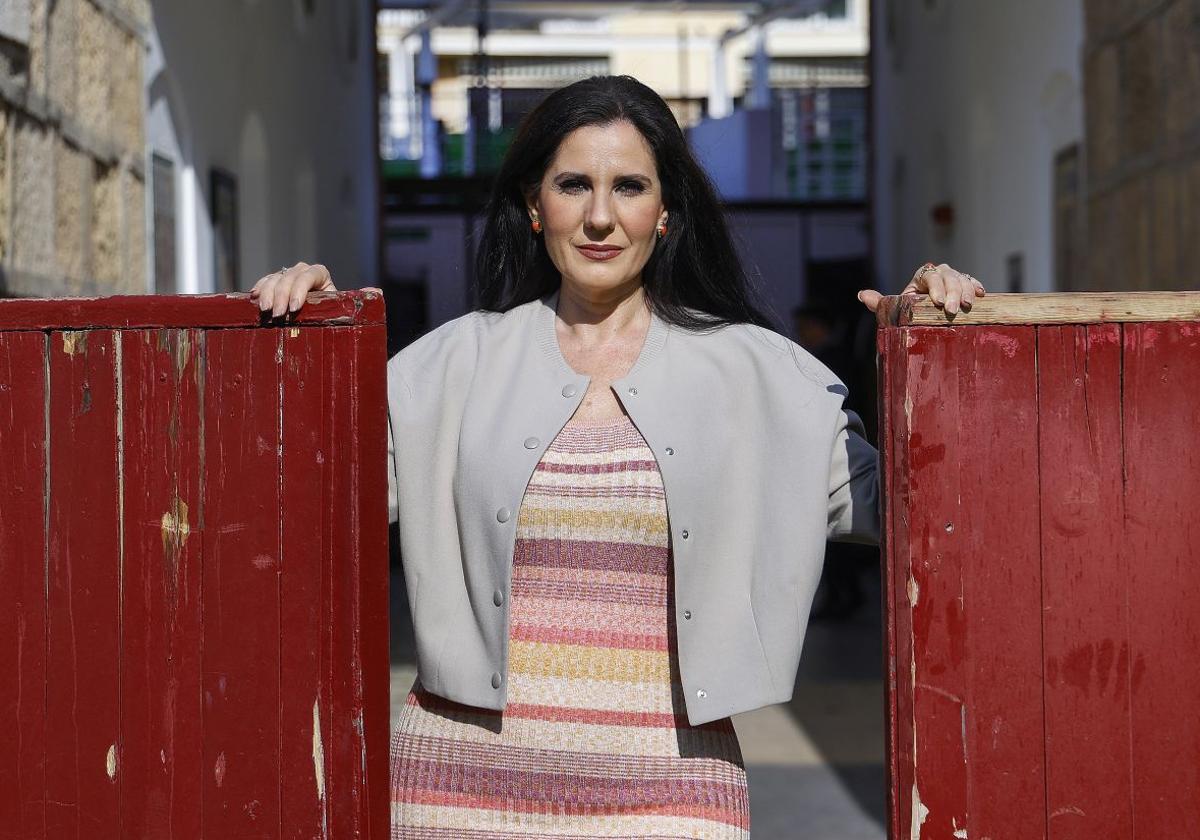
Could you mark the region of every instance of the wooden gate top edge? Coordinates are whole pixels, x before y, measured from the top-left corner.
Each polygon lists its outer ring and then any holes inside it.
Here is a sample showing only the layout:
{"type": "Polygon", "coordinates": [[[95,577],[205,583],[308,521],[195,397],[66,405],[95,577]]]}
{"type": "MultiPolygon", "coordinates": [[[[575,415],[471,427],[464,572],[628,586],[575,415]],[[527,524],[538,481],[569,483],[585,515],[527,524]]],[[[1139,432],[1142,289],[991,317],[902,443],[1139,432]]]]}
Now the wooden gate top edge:
{"type": "Polygon", "coordinates": [[[949,316],[926,295],[911,294],[884,296],[876,312],[878,327],[982,325],[987,324],[1036,325],[1163,321],[1200,321],[1200,292],[1143,291],[1135,292],[1014,293],[989,293],[977,300],[971,311],[949,316]]]}
{"type": "Polygon", "coordinates": [[[352,290],[309,293],[305,306],[293,316],[274,319],[262,313],[246,293],[184,295],[120,295],[100,297],[22,298],[0,300],[0,330],[198,328],[352,326],[383,325],[385,321],[383,294],[377,287],[352,290]]]}

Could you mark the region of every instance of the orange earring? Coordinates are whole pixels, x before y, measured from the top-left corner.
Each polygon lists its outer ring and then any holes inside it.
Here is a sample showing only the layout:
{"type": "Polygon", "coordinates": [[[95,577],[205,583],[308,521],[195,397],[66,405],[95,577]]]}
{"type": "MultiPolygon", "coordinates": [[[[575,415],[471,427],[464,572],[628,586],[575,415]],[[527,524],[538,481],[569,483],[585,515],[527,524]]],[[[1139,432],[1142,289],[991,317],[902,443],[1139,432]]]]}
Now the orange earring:
{"type": "Polygon", "coordinates": [[[667,231],[667,226],[665,223],[661,223],[657,229],[657,234],[660,239],[666,235],[667,231]]]}
{"type": "Polygon", "coordinates": [[[542,226],[540,220],[536,218],[534,218],[531,223],[531,227],[533,232],[537,234],[542,232],[542,226]]]}

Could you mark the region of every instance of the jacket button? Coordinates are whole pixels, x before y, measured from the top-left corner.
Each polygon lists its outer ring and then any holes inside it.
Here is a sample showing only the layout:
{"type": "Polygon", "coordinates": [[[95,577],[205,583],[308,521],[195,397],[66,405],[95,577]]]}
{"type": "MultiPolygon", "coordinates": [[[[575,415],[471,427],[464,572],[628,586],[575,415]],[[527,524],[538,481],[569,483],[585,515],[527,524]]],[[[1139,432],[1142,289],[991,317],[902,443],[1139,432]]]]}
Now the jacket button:
{"type": "Polygon", "coordinates": [[[538,447],[539,443],[539,438],[531,436],[525,439],[523,444],[526,449],[534,449],[538,447]]]}
{"type": "Polygon", "coordinates": [[[686,620],[690,620],[692,616],[692,614],[690,610],[684,610],[683,615],[684,619],[686,620]]]}
{"type": "Polygon", "coordinates": [[[499,672],[494,672],[491,677],[491,685],[494,689],[498,689],[501,685],[502,677],[499,672]]]}
{"type": "Polygon", "coordinates": [[[562,388],[562,396],[568,398],[572,397],[576,395],[577,391],[576,386],[569,384],[562,388]]]}
{"type": "Polygon", "coordinates": [[[675,454],[674,453],[674,449],[671,447],[666,447],[665,451],[668,456],[675,454]]]}
{"type": "Polygon", "coordinates": [[[637,395],[638,391],[636,387],[630,387],[627,392],[631,395],[637,395]]]}
{"type": "Polygon", "coordinates": [[[496,513],[497,520],[502,523],[507,522],[511,516],[511,512],[509,508],[505,507],[501,507],[496,513]]]}
{"type": "Polygon", "coordinates": [[[698,689],[696,693],[698,698],[703,699],[707,697],[707,692],[703,689],[698,689]]]}
{"type": "Polygon", "coordinates": [[[504,600],[504,596],[501,590],[497,589],[494,591],[493,598],[494,604],[497,606],[501,606],[504,600]]]}
{"type": "Polygon", "coordinates": [[[689,537],[689,531],[685,529],[681,531],[681,535],[684,540],[688,539],[689,537]]]}

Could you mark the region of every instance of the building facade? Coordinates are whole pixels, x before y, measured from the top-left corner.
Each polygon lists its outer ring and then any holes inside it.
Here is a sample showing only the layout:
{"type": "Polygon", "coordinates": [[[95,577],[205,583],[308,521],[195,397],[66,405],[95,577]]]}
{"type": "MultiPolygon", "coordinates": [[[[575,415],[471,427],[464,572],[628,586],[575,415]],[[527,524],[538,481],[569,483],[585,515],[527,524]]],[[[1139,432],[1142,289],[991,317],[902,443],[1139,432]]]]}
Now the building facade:
{"type": "Polygon", "coordinates": [[[15,296],[135,293],[192,293],[246,290],[260,275],[299,260],[326,263],[339,286],[375,285],[377,270],[378,191],[373,4],[368,0],[231,0],[191,4],[150,0],[5,0],[0,11],[0,292],[15,296]]]}
{"type": "Polygon", "coordinates": [[[0,294],[15,296],[50,296],[144,291],[147,282],[146,183],[142,68],[150,10],[147,0],[8,0],[0,5],[0,294]]]}
{"type": "Polygon", "coordinates": [[[419,4],[395,0],[379,17],[379,49],[387,68],[381,130],[385,178],[384,287],[409,302],[398,316],[413,318],[406,330],[416,334],[471,308],[472,248],[488,183],[523,116],[551,90],[592,75],[630,73],[666,99],[724,198],[743,260],[786,333],[793,308],[814,297],[858,306],[853,291],[868,285],[867,135],[869,0],[815,0],[811,3],[711,2],[548,2],[529,0],[419,4]]]}
{"type": "Polygon", "coordinates": [[[1075,289],[1200,289],[1200,150],[1200,5],[1190,0],[1112,2],[1108,0],[1085,0],[1086,39],[1083,53],[1084,85],[1087,106],[1086,179],[1086,258],[1081,257],[1075,289]]]}
{"type": "Polygon", "coordinates": [[[1055,196],[1056,168],[1068,187],[1077,186],[1083,173],[1077,169],[1071,183],[1066,168],[1081,165],[1084,118],[1082,58],[1084,32],[1080,0],[877,0],[873,36],[875,280],[880,289],[893,292],[908,282],[915,268],[925,261],[948,262],[980,277],[993,291],[1048,291],[1059,286],[1056,258],[1056,207],[1077,195],[1055,196]]]}

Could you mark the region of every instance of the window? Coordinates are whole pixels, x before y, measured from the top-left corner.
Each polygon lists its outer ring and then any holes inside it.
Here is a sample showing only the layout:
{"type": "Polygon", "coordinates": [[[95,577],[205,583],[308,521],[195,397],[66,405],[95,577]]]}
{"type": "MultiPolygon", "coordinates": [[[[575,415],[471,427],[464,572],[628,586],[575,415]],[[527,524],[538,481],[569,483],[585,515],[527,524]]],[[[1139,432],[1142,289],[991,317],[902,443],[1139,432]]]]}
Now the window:
{"type": "Polygon", "coordinates": [[[1055,286],[1058,291],[1068,291],[1077,290],[1082,281],[1081,270],[1084,253],[1083,242],[1081,174],[1080,144],[1074,144],[1063,149],[1055,156],[1054,171],[1053,221],[1055,286]]]}
{"type": "Polygon", "coordinates": [[[176,274],[176,229],[174,164],[171,159],[155,152],[151,159],[152,219],[154,289],[156,294],[177,294],[179,290],[176,274]]]}

